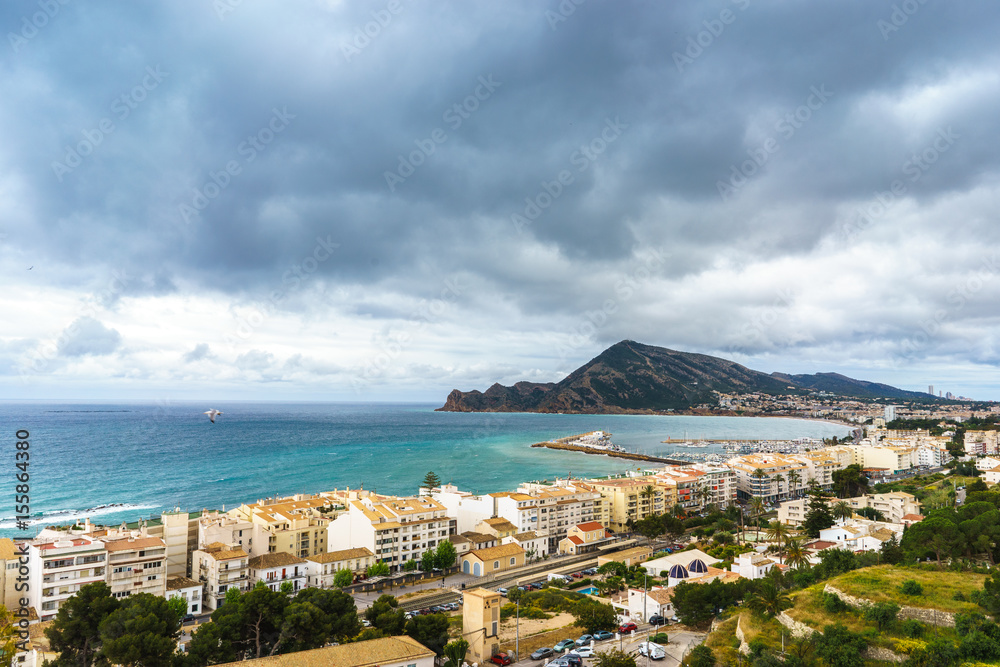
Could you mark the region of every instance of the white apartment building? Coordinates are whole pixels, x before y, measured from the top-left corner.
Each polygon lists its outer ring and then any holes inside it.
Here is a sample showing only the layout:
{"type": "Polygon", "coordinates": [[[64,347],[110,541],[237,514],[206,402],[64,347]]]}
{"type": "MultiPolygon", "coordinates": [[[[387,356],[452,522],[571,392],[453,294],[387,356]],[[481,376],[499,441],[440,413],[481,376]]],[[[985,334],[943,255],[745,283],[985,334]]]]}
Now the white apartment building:
{"type": "Polygon", "coordinates": [[[548,547],[549,542],[547,536],[537,534],[533,531],[527,531],[510,536],[502,539],[502,544],[518,544],[525,552],[525,561],[528,562],[541,559],[545,556],[549,554],[548,547]]]}
{"type": "Polygon", "coordinates": [[[248,561],[250,556],[239,546],[214,543],[192,553],[193,574],[205,587],[203,599],[205,610],[215,610],[224,603],[226,591],[232,587],[244,592],[250,589],[248,561]]]}
{"type": "Polygon", "coordinates": [[[446,484],[441,486],[439,490],[434,492],[431,497],[445,507],[448,516],[456,519],[456,533],[472,531],[477,524],[486,519],[496,516],[495,498],[497,494],[477,495],[462,491],[452,484],[446,484]]]}
{"type": "Polygon", "coordinates": [[[167,551],[165,543],[158,537],[132,537],[109,540],[104,543],[108,554],[107,571],[107,581],[113,597],[121,599],[140,593],[147,593],[163,597],[166,593],[167,573],[166,563],[167,551]]]}
{"type": "Polygon", "coordinates": [[[185,600],[187,607],[187,614],[197,614],[202,613],[202,596],[203,588],[202,584],[186,577],[171,577],[167,579],[166,588],[166,598],[169,600],[175,597],[179,597],[185,600]]]}
{"type": "Polygon", "coordinates": [[[271,591],[279,591],[283,583],[288,583],[292,584],[292,593],[297,592],[307,585],[306,559],[283,552],[276,552],[250,557],[248,561],[251,589],[258,582],[263,582],[271,591]]]}
{"type": "MultiPolygon", "coordinates": [[[[827,500],[828,505],[832,506],[840,502],[846,502],[854,510],[869,507],[877,510],[882,513],[888,523],[897,524],[902,524],[904,515],[919,515],[921,510],[919,501],[911,494],[903,492],[892,492],[880,494],[873,494],[844,499],[831,498],[827,500]]],[[[805,520],[805,516],[808,511],[809,498],[803,498],[783,502],[779,505],[777,518],[779,522],[795,525],[799,525],[805,520]]]]}
{"type": "Polygon", "coordinates": [[[444,505],[427,496],[383,500],[367,498],[350,501],[347,510],[328,525],[328,552],[356,548],[368,548],[377,560],[388,564],[392,570],[400,570],[408,560],[420,560],[427,549],[435,549],[440,541],[446,540],[454,531],[458,521],[450,518],[444,505]]]}
{"type": "Polygon", "coordinates": [[[70,537],[52,538],[35,539],[28,545],[29,573],[29,586],[28,597],[31,606],[37,610],[41,621],[52,620],[63,602],[77,592],[84,585],[106,581],[107,561],[108,553],[102,541],[87,537],[70,537]]]}
{"type": "Polygon", "coordinates": [[[306,570],[306,586],[328,589],[334,587],[334,580],[337,573],[343,569],[349,570],[356,575],[365,572],[369,566],[376,562],[374,554],[368,549],[362,547],[331,552],[307,557],[305,566],[306,570]]]}
{"type": "MultiPolygon", "coordinates": [[[[592,486],[577,480],[557,480],[553,485],[532,483],[523,485],[517,490],[536,499],[537,515],[537,525],[527,529],[546,535],[549,541],[549,553],[555,552],[558,548],[558,542],[567,536],[568,529],[574,525],[600,519],[602,495],[592,486]]],[[[522,532],[526,530],[522,527],[520,512],[513,517],[501,514],[498,501],[498,516],[505,518],[522,532]]]]}
{"type": "Polygon", "coordinates": [[[198,544],[199,548],[215,543],[231,544],[236,545],[252,556],[261,555],[268,552],[268,540],[269,534],[264,526],[249,519],[216,512],[204,514],[198,521],[198,544]]]}
{"type": "MultiPolygon", "coordinates": [[[[787,497],[793,489],[803,489],[815,473],[807,463],[791,456],[768,453],[760,453],[731,458],[728,463],[736,475],[737,492],[740,498],[747,499],[757,497],[766,502],[773,502],[787,497]],[[798,481],[795,485],[791,482],[797,475],[798,481]]],[[[822,475],[816,481],[822,485],[822,475]]]]}
{"type": "Polygon", "coordinates": [[[964,436],[964,444],[966,453],[970,455],[991,455],[1000,454],[1000,442],[997,441],[1000,436],[1000,432],[996,431],[967,431],[964,436]]]}

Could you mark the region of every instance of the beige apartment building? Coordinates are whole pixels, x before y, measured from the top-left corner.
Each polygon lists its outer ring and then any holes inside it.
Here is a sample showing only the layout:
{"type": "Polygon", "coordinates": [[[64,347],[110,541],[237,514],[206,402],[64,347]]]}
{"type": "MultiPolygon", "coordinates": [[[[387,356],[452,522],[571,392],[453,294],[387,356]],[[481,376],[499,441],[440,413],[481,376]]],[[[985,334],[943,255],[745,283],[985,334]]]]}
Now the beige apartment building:
{"type": "Polygon", "coordinates": [[[107,581],[113,597],[121,599],[140,593],[147,593],[163,597],[166,593],[167,573],[166,561],[167,551],[163,540],[157,537],[131,537],[105,541],[105,548],[108,552],[107,581]]]}
{"type": "Polygon", "coordinates": [[[674,479],[669,482],[652,475],[647,476],[610,479],[592,480],[589,484],[600,494],[602,499],[600,516],[593,519],[615,532],[627,531],[627,526],[652,514],[662,514],[669,509],[668,500],[674,497],[680,498],[680,492],[674,479]],[[652,487],[652,496],[647,496],[645,492],[648,487],[652,487]]]}
{"type": "Polygon", "coordinates": [[[331,521],[321,510],[330,504],[326,498],[304,498],[294,497],[243,505],[227,513],[235,520],[248,521],[263,528],[263,533],[250,535],[256,540],[250,550],[256,554],[285,552],[302,558],[326,552],[328,548],[328,525],[331,521]],[[266,547],[261,543],[266,536],[266,547]]]}
{"type": "Polygon", "coordinates": [[[230,587],[244,592],[250,589],[249,567],[248,562],[250,557],[241,547],[219,543],[213,543],[192,553],[192,561],[195,578],[205,586],[203,601],[205,610],[214,610],[223,604],[226,592],[230,587]]]}
{"type": "Polygon", "coordinates": [[[501,595],[496,591],[479,588],[463,591],[463,613],[462,636],[469,642],[466,663],[484,665],[499,650],[499,636],[500,612],[503,602],[501,595]]]}

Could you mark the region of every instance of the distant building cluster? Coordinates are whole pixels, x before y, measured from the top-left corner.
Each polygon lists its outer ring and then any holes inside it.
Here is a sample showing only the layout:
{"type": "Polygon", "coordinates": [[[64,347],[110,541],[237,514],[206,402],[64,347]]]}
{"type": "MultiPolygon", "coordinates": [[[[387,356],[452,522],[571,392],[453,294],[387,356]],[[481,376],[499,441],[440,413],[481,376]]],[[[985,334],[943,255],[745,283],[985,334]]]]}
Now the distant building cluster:
{"type": "MultiPolygon", "coordinates": [[[[226,510],[168,511],[155,518],[113,527],[95,525],[86,520],[70,526],[46,528],[26,544],[0,539],[0,585],[8,608],[19,606],[15,574],[23,551],[30,574],[29,602],[36,621],[52,621],[62,604],[86,584],[104,581],[119,600],[140,592],[185,600],[189,614],[207,613],[223,605],[228,590],[246,591],[260,583],[272,589],[332,588],[339,572],[349,571],[354,582],[380,562],[392,573],[418,568],[425,555],[447,541],[454,547],[457,568],[474,577],[484,577],[556,554],[602,552],[641,519],[681,509],[690,513],[758,498],[766,504],[780,504],[779,520],[798,524],[805,516],[804,490],[810,486],[831,489],[834,472],[858,464],[871,480],[948,463],[948,436],[931,436],[928,432],[889,430],[878,424],[850,444],[733,456],[728,461],[648,468],[603,478],[528,482],[504,493],[474,494],[450,484],[421,489],[418,495],[401,497],[348,488],[308,495],[263,499],[226,510]]],[[[866,523],[859,517],[823,537],[820,542],[866,550],[921,516],[918,504],[909,494],[889,493],[848,499],[851,508],[877,508],[891,527],[866,523]]],[[[713,559],[673,564],[680,580],[759,575],[778,563],[759,554],[741,557],[730,572],[713,569],[713,559]]],[[[1000,481],[1000,444],[994,431],[970,431],[965,434],[966,452],[980,456],[978,466],[1000,481]]],[[[670,612],[669,592],[657,592],[652,598],[658,610],[670,612]]],[[[615,604],[625,612],[637,603],[628,594],[615,604]]]]}

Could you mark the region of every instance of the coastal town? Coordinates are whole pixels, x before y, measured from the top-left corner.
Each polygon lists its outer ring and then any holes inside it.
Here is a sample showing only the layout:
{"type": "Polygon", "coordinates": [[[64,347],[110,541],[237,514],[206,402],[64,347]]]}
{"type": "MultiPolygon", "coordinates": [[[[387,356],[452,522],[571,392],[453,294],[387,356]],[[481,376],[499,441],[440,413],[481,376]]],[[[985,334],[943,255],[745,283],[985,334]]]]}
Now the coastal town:
{"type": "MultiPolygon", "coordinates": [[[[44,628],[56,621],[60,608],[86,585],[103,582],[117,601],[142,593],[183,601],[187,618],[204,621],[236,591],[244,593],[260,586],[292,596],[308,588],[349,590],[364,607],[365,592],[437,574],[455,573],[452,585],[439,584],[458,601],[472,589],[495,593],[499,582],[531,567],[532,576],[565,558],[595,557],[594,564],[620,561],[644,567],[654,578],[670,572],[653,586],[659,615],[676,620],[669,602],[673,588],[684,582],[764,578],[772,568],[787,569],[765,540],[754,543],[744,529],[740,541],[753,545],[735,553],[693,549],[670,553],[643,546],[636,532],[658,516],[693,517],[735,508],[740,524],[768,512],[782,525],[801,526],[811,510],[808,494],[834,489],[840,472],[853,468],[873,484],[945,470],[955,455],[976,468],[990,485],[1000,482],[1000,443],[995,430],[965,430],[958,452],[953,429],[933,436],[926,430],[885,429],[885,419],[898,417],[888,409],[853,438],[792,449],[727,455],[724,461],[637,466],[633,471],[601,478],[564,478],[524,483],[506,491],[475,495],[429,473],[410,496],[383,495],[358,487],[261,499],[223,509],[184,510],[180,508],[119,526],[95,525],[87,519],[69,525],[45,527],[30,541],[0,540],[0,584],[8,610],[27,602],[31,640],[22,646],[18,664],[39,665],[48,657],[44,628]],[[18,568],[27,573],[27,587],[19,586],[18,568]]],[[[824,550],[878,551],[890,540],[898,542],[906,528],[924,520],[923,508],[911,493],[894,491],[828,500],[849,507],[838,520],[803,545],[804,560],[819,563],[824,550]]],[[[596,584],[589,593],[612,604],[622,624],[649,621],[649,607],[637,608],[635,589],[605,600],[596,584]]],[[[604,431],[559,440],[604,455],[621,453],[604,431]]],[[[490,659],[500,640],[472,645],[473,663],[490,659]]],[[[678,534],[673,537],[695,544],[694,537],[678,534]]]]}

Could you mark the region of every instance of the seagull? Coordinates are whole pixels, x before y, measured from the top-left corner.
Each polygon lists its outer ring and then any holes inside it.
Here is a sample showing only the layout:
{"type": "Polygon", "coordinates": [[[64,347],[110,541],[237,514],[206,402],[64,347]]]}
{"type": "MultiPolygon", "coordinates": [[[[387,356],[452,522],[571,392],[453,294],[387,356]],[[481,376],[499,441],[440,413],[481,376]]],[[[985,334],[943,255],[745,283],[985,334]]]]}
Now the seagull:
{"type": "Polygon", "coordinates": [[[208,415],[211,422],[214,424],[216,416],[223,414],[223,412],[215,409],[211,409],[203,413],[208,415]]]}
{"type": "Polygon", "coordinates": [[[26,270],[30,270],[29,271],[33,269],[33,265],[26,270]]]}

